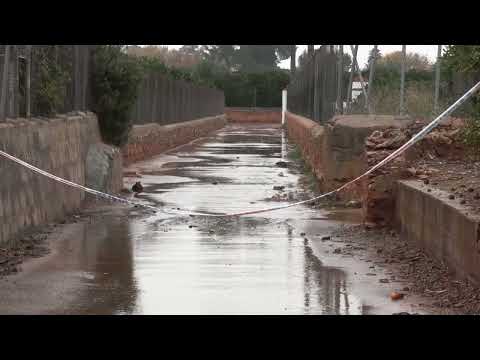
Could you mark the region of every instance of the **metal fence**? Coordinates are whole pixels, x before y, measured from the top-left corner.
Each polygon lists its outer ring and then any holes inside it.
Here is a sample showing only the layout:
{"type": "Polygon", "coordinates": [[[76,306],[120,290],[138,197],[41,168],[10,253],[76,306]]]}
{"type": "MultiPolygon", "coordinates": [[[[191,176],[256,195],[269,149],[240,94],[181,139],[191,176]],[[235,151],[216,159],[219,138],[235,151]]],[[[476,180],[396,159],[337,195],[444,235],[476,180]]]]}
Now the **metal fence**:
{"type": "Polygon", "coordinates": [[[201,86],[181,80],[174,80],[162,74],[149,73],[142,81],[139,87],[138,99],[131,115],[134,124],[158,123],[163,125],[223,114],[224,112],[224,96],[223,92],[206,86],[201,86]]]}
{"type": "Polygon", "coordinates": [[[42,86],[41,68],[42,57],[47,53],[51,60],[67,71],[67,77],[64,97],[64,103],[60,105],[58,112],[64,113],[76,110],[87,110],[90,106],[89,75],[91,56],[94,45],[0,45],[0,121],[10,118],[27,117],[40,115],[36,97],[42,86]]]}
{"type": "Polygon", "coordinates": [[[335,113],[337,97],[337,87],[338,77],[337,66],[338,60],[337,55],[333,49],[329,46],[325,45],[316,50],[313,55],[303,67],[297,71],[289,86],[287,87],[288,95],[287,103],[289,111],[309,118],[313,120],[321,122],[329,119],[335,113]]]}
{"type": "Polygon", "coordinates": [[[401,56],[401,66],[398,77],[398,85],[380,88],[380,84],[376,83],[376,64],[378,56],[378,46],[374,45],[366,67],[362,70],[357,61],[357,56],[359,45],[323,45],[312,54],[296,73],[287,89],[288,95],[287,104],[289,111],[309,118],[319,122],[326,121],[336,114],[359,114],[406,115],[414,117],[430,117],[437,113],[447,105],[459,94],[463,94],[476,80],[480,78],[480,74],[455,74],[449,79],[443,79],[441,73],[442,45],[438,45],[437,58],[433,68],[429,70],[431,75],[428,81],[417,81],[407,67],[407,45],[398,45],[401,56]],[[351,54],[351,63],[347,68],[344,63],[344,50],[351,54]]]}
{"type": "MultiPolygon", "coordinates": [[[[67,74],[67,79],[62,96],[63,102],[57,108],[57,113],[66,113],[77,110],[82,111],[91,109],[90,75],[92,55],[96,45],[0,45],[0,120],[35,117],[41,115],[40,107],[36,95],[45,90],[42,78],[45,55],[67,74]]],[[[224,113],[224,97],[223,92],[204,86],[200,86],[180,80],[174,80],[163,75],[151,73],[144,78],[139,87],[138,100],[132,112],[132,119],[135,124],[141,124],[154,122],[165,124],[190,120],[224,113]]]]}

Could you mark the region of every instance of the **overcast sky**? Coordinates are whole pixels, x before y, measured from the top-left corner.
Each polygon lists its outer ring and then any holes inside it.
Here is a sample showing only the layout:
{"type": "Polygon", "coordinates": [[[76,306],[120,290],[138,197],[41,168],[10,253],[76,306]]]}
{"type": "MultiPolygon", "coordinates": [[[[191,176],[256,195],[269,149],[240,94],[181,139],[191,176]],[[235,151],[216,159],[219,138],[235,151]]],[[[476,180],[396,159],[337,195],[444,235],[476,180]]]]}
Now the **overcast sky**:
{"type": "MultiPolygon", "coordinates": [[[[431,62],[435,62],[437,54],[437,45],[407,45],[407,52],[415,52],[428,57],[431,62]]],[[[359,45],[358,53],[357,58],[361,68],[367,63],[370,50],[373,48],[373,45],[359,45]]],[[[378,45],[381,54],[385,54],[396,51],[401,51],[403,45],[378,45]]],[[[307,45],[298,45],[297,55],[297,59],[301,54],[307,47],[307,45]]],[[[288,59],[281,62],[279,66],[283,68],[290,68],[290,60],[288,59]]],[[[350,45],[344,45],[344,52],[351,54],[350,45]]],[[[162,45],[177,49],[183,45],[162,45]]],[[[321,46],[319,45],[315,45],[315,49],[321,46]]]]}

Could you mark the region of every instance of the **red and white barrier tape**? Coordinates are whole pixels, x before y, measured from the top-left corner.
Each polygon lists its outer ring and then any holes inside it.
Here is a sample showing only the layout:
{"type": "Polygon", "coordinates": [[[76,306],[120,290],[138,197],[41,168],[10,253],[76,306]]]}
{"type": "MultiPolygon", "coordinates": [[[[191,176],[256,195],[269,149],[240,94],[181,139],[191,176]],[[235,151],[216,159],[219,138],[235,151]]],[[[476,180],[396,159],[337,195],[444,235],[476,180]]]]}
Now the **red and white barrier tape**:
{"type": "Polygon", "coordinates": [[[203,213],[185,210],[175,210],[171,211],[139,203],[105,193],[83,186],[53,175],[21,160],[5,152],[0,150],[0,155],[46,177],[64,184],[103,198],[108,200],[141,207],[154,212],[161,211],[173,215],[185,215],[215,217],[228,217],[249,215],[267,212],[284,209],[312,202],[333,194],[342,190],[368,175],[392,160],[425,136],[429,132],[437,126],[442,119],[448,116],[480,89],[480,82],[474,86],[435,119],[426,126],[403,145],[367,171],[363,174],[336,189],[313,198],[285,205],[262,209],[226,214],[221,214],[203,213]]]}

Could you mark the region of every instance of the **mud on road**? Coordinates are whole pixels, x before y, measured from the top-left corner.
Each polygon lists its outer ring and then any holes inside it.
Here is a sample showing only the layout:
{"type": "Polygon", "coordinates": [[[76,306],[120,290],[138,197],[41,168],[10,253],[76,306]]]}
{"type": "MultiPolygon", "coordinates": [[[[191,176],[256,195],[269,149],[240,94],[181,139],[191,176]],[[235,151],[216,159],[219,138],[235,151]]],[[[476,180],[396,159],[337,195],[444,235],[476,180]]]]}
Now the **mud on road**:
{"type": "MultiPolygon", "coordinates": [[[[353,251],[362,251],[363,246],[375,250],[377,242],[347,243],[341,230],[359,223],[358,209],[333,210],[324,208],[325,204],[301,206],[258,215],[235,218],[209,218],[147,213],[139,209],[113,205],[106,206],[99,203],[86,209],[82,214],[51,232],[46,240],[51,252],[44,257],[27,261],[22,265],[23,271],[0,279],[0,313],[9,314],[318,314],[356,314],[435,313],[435,309],[424,305],[433,301],[411,290],[402,300],[394,301],[389,297],[393,290],[402,291],[407,285],[388,276],[390,264],[381,269],[369,258],[354,256],[353,251]]],[[[297,167],[278,163],[289,163],[287,142],[278,125],[228,125],[209,137],[132,166],[126,169],[125,187],[141,181],[144,188],[137,201],[167,209],[185,209],[223,213],[260,209],[283,204],[309,195],[303,186],[305,179],[297,167]]]]}

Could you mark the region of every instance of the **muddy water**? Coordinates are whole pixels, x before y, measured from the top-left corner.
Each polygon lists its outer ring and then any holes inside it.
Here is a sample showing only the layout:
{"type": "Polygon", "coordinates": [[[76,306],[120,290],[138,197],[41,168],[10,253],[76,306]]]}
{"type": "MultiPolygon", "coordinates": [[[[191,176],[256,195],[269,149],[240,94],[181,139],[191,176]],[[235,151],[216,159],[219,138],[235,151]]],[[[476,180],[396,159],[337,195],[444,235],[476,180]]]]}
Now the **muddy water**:
{"type": "MultiPolygon", "coordinates": [[[[232,219],[212,219],[131,213],[127,217],[120,212],[107,212],[101,220],[73,225],[58,243],[55,255],[42,263],[33,271],[0,281],[0,313],[91,314],[362,314],[366,303],[353,293],[347,275],[342,269],[324,265],[303,232],[318,239],[339,222],[356,220],[356,213],[333,214],[303,206],[259,215],[232,219]]],[[[281,192],[272,189],[275,184],[285,186],[285,192],[296,189],[299,174],[275,165],[285,154],[285,144],[280,129],[275,126],[235,126],[231,125],[207,139],[133,166],[130,170],[142,173],[141,178],[127,178],[127,185],[140,180],[146,189],[139,197],[140,201],[159,206],[221,213],[264,208],[288,203],[268,200],[281,192]]]]}

